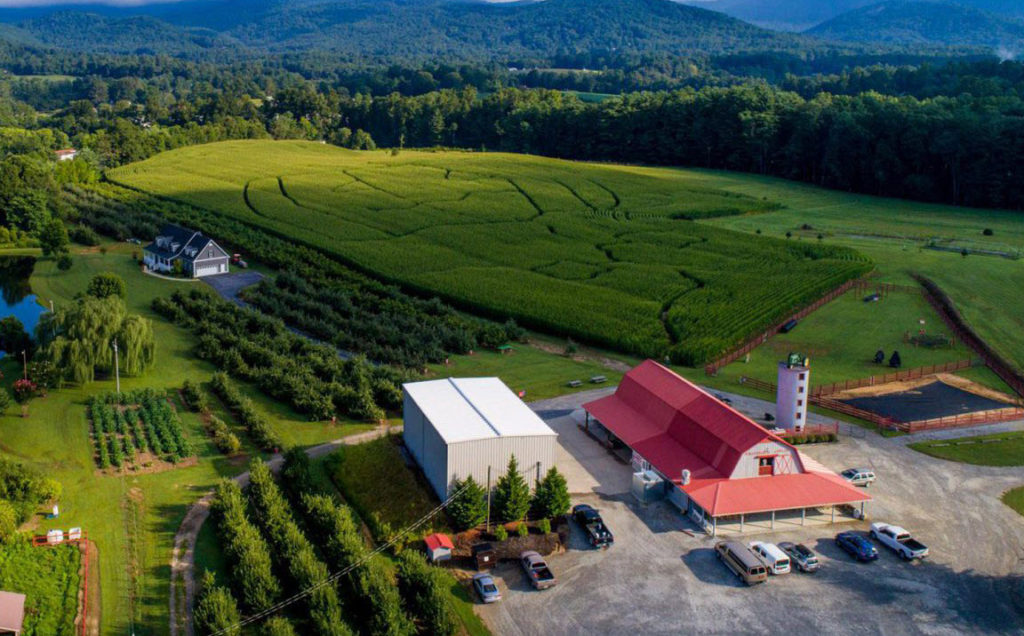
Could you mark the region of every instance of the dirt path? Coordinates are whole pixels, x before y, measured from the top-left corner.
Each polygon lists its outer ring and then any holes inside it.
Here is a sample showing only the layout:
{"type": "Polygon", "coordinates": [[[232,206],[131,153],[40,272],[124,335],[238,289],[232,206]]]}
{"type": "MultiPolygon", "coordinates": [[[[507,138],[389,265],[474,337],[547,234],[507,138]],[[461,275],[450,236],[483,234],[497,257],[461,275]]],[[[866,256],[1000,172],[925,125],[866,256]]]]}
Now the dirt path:
{"type": "MultiPolygon", "coordinates": [[[[192,613],[195,597],[195,546],[200,531],[210,514],[210,508],[214,493],[210,491],[189,508],[174,538],[170,564],[171,568],[170,597],[170,636],[193,636],[192,613]]],[[[344,445],[355,445],[377,439],[396,427],[382,427],[311,447],[304,452],[312,459],[324,456],[344,445]]],[[[282,454],[276,454],[265,462],[273,472],[280,471],[284,458],[282,454]]],[[[247,471],[235,477],[234,481],[244,488],[248,484],[249,475],[247,471]]]]}

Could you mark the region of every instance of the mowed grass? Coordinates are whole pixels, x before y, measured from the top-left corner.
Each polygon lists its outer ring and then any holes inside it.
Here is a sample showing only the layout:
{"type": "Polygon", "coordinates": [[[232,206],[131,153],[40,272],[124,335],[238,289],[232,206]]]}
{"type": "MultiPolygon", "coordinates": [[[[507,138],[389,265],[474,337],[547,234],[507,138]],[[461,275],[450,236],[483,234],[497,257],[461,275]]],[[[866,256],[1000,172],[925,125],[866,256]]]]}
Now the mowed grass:
{"type": "Polygon", "coordinates": [[[1004,493],[1001,500],[1007,505],[1023,516],[1024,516],[1024,485],[1010,490],[1004,493]]]}
{"type": "Polygon", "coordinates": [[[437,294],[471,311],[501,318],[513,317],[528,326],[637,354],[660,357],[670,350],[677,361],[693,364],[706,360],[872,266],[851,250],[768,238],[758,239],[690,221],[701,218],[765,212],[776,207],[770,199],[739,194],[709,186],[703,176],[669,169],[568,162],[524,155],[453,152],[355,152],[308,142],[241,141],[183,148],[108,172],[112,181],[240,219],[315,247],[407,288],[437,294]]]}
{"type": "MultiPolygon", "coordinates": [[[[844,245],[869,257],[876,265],[880,280],[913,286],[912,274],[922,274],[934,280],[952,299],[972,328],[989,344],[1019,368],[1024,368],[1024,294],[1024,260],[974,254],[964,257],[957,252],[962,248],[1018,254],[1024,253],[1024,214],[1015,211],[985,210],[926,204],[832,191],[778,179],[699,170],[708,186],[754,197],[767,197],[784,207],[764,214],[706,220],[706,224],[767,236],[784,237],[788,231],[795,242],[844,245]],[[928,247],[932,243],[957,250],[953,252],[937,251],[928,247]],[[990,237],[984,234],[985,228],[993,231],[990,237]]],[[[902,323],[914,318],[910,312],[902,319],[902,323]]]]}
{"type": "MultiPolygon", "coordinates": [[[[178,405],[186,434],[197,449],[198,463],[160,473],[100,477],[95,468],[85,407],[89,396],[114,390],[114,379],[109,377],[88,385],[50,391],[47,397],[31,401],[26,419],[15,406],[0,418],[0,450],[38,468],[62,483],[61,516],[55,520],[38,519],[38,533],[53,528],[83,527],[99,548],[101,593],[102,633],[166,634],[168,619],[169,562],[173,537],[188,507],[223,477],[244,471],[245,457],[225,458],[210,443],[198,418],[178,405]]],[[[122,378],[123,390],[150,386],[160,389],[178,389],[186,378],[206,382],[215,368],[192,355],[193,336],[157,316],[148,309],[154,296],[170,294],[175,288],[202,284],[171,282],[143,275],[130,256],[138,247],[112,243],[105,255],[94,249],[75,254],[72,270],[60,273],[52,260],[39,260],[30,282],[42,305],[52,299],[58,307],[83,291],[92,275],[107,270],[121,275],[127,283],[127,306],[152,319],[157,341],[156,368],[139,378],[122,378]]],[[[240,382],[240,386],[267,415],[273,427],[291,444],[306,445],[334,439],[365,429],[365,425],[311,423],[240,382]]],[[[197,551],[199,568],[220,566],[211,535],[203,533],[197,551]]],[[[0,362],[5,387],[22,374],[17,360],[5,359],[0,362]]],[[[247,452],[254,452],[246,436],[239,430],[247,452]]]]}
{"type": "Polygon", "coordinates": [[[909,444],[910,448],[936,458],[976,465],[1006,467],[1024,465],[1024,432],[1010,432],[915,443],[909,444]]]}

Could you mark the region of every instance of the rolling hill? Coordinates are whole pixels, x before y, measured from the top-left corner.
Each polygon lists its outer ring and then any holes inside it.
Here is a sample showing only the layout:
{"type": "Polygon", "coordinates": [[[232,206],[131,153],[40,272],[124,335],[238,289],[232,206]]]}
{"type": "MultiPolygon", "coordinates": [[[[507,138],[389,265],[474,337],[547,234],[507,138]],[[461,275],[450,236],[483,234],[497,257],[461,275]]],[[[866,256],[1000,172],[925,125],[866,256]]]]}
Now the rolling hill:
{"type": "Polygon", "coordinates": [[[856,42],[880,42],[899,45],[932,45],[939,44],[968,47],[983,47],[1004,51],[1008,56],[1024,51],[1024,22],[971,8],[943,3],[898,1],[881,3],[851,11],[810,29],[807,33],[825,39],[856,42]]]}
{"type": "Polygon", "coordinates": [[[649,52],[714,54],[758,50],[798,50],[814,45],[808,37],[769,31],[718,13],[665,0],[547,0],[543,2],[502,4],[440,0],[310,0],[295,2],[279,0],[217,0],[213,2],[161,5],[148,14],[144,8],[96,12],[66,8],[48,13],[0,9],[0,20],[14,25],[45,44],[76,51],[191,53],[198,51],[224,49],[259,52],[285,52],[315,49],[355,55],[394,58],[495,59],[545,59],[562,52],[649,52]]]}

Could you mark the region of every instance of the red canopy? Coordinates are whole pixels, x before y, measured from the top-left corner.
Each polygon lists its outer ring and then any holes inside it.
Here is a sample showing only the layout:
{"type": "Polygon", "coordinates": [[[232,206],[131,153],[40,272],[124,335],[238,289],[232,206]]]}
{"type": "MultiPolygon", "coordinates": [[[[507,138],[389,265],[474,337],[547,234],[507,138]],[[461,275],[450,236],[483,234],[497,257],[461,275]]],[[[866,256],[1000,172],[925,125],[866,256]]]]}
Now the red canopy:
{"type": "Polygon", "coordinates": [[[436,533],[425,537],[425,543],[428,550],[433,551],[442,548],[446,548],[450,550],[455,549],[452,541],[448,535],[439,533],[436,533]]]}

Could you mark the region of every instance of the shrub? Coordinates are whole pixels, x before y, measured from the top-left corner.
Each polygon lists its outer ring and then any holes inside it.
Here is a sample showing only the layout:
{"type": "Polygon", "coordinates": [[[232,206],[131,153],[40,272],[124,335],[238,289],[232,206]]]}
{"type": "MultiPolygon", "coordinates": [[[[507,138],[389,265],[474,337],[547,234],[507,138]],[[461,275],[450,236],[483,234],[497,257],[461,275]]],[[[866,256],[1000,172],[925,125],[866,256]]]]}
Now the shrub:
{"type": "Polygon", "coordinates": [[[36,395],[38,388],[36,384],[30,380],[24,379],[20,379],[15,381],[12,387],[15,400],[20,404],[24,404],[36,395]]]}
{"type": "Polygon", "coordinates": [[[191,380],[185,380],[182,389],[182,396],[189,409],[194,412],[198,412],[204,409],[206,405],[205,396],[197,383],[191,380]]]}
{"type": "Polygon", "coordinates": [[[19,520],[17,511],[11,503],[5,500],[0,499],[0,543],[5,543],[12,539],[16,534],[19,520]]]}
{"type": "Polygon", "coordinates": [[[516,531],[518,536],[524,538],[528,536],[529,532],[529,528],[526,522],[521,522],[516,526],[516,531]]]}
{"type": "Polygon", "coordinates": [[[86,246],[96,246],[100,244],[100,237],[91,227],[83,225],[72,225],[69,230],[69,238],[74,242],[86,246]]]}
{"type": "Polygon", "coordinates": [[[410,551],[404,551],[399,554],[397,573],[399,591],[408,608],[421,622],[424,633],[439,636],[449,636],[455,633],[458,628],[456,615],[451,603],[450,588],[452,583],[449,577],[442,571],[429,565],[421,553],[410,551]]]}
{"type": "Polygon", "coordinates": [[[287,618],[279,615],[270,618],[265,622],[260,631],[261,636],[297,636],[297,632],[287,618]]]}
{"type": "Polygon", "coordinates": [[[544,518],[539,521],[537,525],[539,530],[544,534],[547,534],[551,532],[551,523],[550,519],[544,518]]]}
{"type": "Polygon", "coordinates": [[[123,299],[126,295],[126,285],[124,280],[116,274],[109,272],[103,272],[93,276],[87,287],[86,293],[91,296],[102,299],[108,297],[115,296],[123,299]]]}
{"type": "Polygon", "coordinates": [[[193,615],[194,625],[197,632],[201,634],[223,633],[232,636],[240,635],[240,629],[236,626],[240,619],[237,603],[228,589],[217,585],[213,573],[208,571],[203,576],[200,594],[193,615]]]}
{"type": "Polygon", "coordinates": [[[992,236],[994,235],[994,231],[990,228],[985,228],[982,232],[984,236],[992,236]]]}
{"type": "Polygon", "coordinates": [[[215,415],[210,415],[207,425],[207,429],[215,445],[221,453],[228,455],[236,454],[241,449],[241,443],[237,436],[229,429],[226,423],[215,415]]]}
{"type": "Polygon", "coordinates": [[[67,271],[71,268],[73,264],[73,260],[69,253],[63,253],[58,257],[57,262],[57,266],[60,271],[67,271]]]}
{"type": "Polygon", "coordinates": [[[272,571],[269,548],[257,529],[251,524],[246,514],[246,506],[239,486],[231,480],[223,480],[217,487],[211,508],[216,520],[222,547],[227,558],[236,589],[244,606],[253,612],[265,609],[272,605],[280,595],[281,588],[272,571]]]}
{"type": "Polygon", "coordinates": [[[12,401],[12,396],[6,389],[0,388],[0,415],[5,414],[12,401]]]}
{"type": "Polygon", "coordinates": [[[504,541],[508,539],[508,532],[504,525],[499,524],[495,527],[494,534],[497,541],[504,541]]]}

